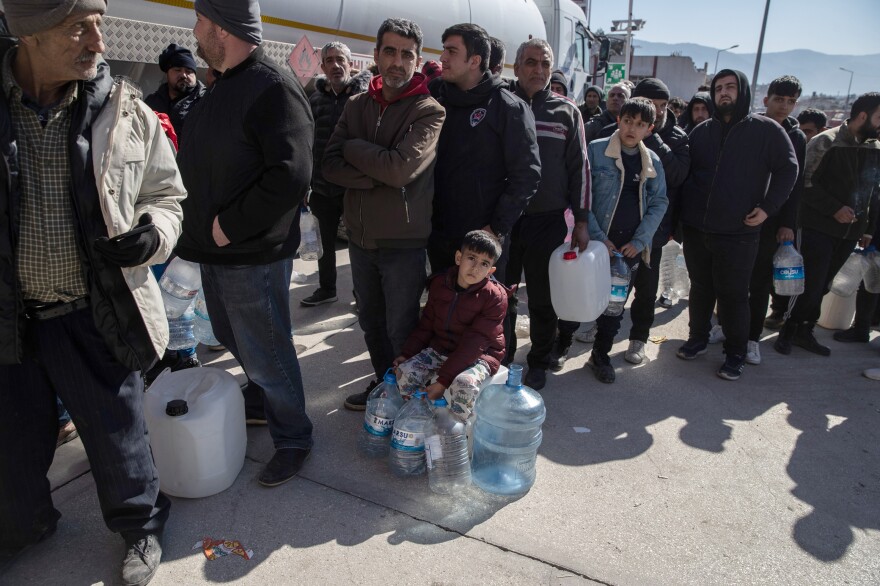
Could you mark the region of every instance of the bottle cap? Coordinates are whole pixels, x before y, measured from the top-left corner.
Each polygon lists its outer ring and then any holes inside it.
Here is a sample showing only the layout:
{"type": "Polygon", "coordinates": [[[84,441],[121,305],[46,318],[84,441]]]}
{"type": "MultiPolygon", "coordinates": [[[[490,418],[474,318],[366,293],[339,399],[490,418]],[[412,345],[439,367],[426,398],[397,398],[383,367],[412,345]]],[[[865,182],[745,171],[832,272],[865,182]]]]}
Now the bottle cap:
{"type": "Polygon", "coordinates": [[[440,398],[432,401],[432,405],[436,407],[446,407],[449,405],[448,404],[447,400],[443,397],[440,398]]]}
{"type": "Polygon", "coordinates": [[[170,400],[166,405],[166,415],[173,417],[181,416],[188,413],[188,405],[186,400],[170,400]]]}
{"type": "Polygon", "coordinates": [[[577,258],[577,254],[575,251],[572,250],[564,252],[563,256],[563,260],[576,260],[577,258]]]}
{"type": "Polygon", "coordinates": [[[383,380],[385,384],[393,385],[397,385],[396,377],[392,369],[390,367],[384,375],[383,380]]]}
{"type": "Polygon", "coordinates": [[[787,240],[785,242],[784,240],[782,244],[787,246],[791,246],[793,245],[793,241],[787,240]]]}

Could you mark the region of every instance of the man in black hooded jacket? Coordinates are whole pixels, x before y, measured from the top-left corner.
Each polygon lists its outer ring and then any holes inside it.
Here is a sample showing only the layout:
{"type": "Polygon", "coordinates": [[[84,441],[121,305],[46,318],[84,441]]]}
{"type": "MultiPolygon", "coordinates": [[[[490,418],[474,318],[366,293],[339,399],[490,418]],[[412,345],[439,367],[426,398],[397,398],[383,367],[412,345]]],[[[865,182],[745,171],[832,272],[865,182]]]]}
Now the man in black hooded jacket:
{"type": "Polygon", "coordinates": [[[742,72],[726,69],[716,74],[711,85],[711,94],[715,109],[713,117],[695,128],[690,134],[691,172],[682,189],[681,206],[685,258],[692,283],[689,300],[689,339],[677,352],[680,359],[691,360],[707,351],[711,315],[717,298],[725,337],[724,348],[727,358],[716,374],[727,380],[737,380],[743,372],[748,338],[749,310],[749,283],[758,248],[761,226],[768,216],[775,215],[787,199],[796,181],[798,168],[795,151],[784,129],[772,119],[749,113],[751,98],[748,80],[742,72]]]}
{"type": "Polygon", "coordinates": [[[714,104],[712,103],[711,96],[706,92],[698,92],[692,97],[680,119],[679,124],[688,135],[697,125],[711,117],[714,111],[714,104]]]}
{"type": "MultiPolygon", "coordinates": [[[[433,228],[428,247],[431,270],[435,273],[450,267],[464,235],[473,229],[483,229],[502,239],[506,238],[537,189],[541,176],[541,167],[534,116],[526,104],[505,89],[508,83],[488,71],[490,47],[488,34],[481,27],[471,24],[460,24],[447,28],[443,35],[442,77],[429,85],[432,95],[446,108],[446,118],[439,139],[435,177],[433,228]]],[[[496,279],[504,282],[508,243],[503,241],[503,255],[496,264],[496,279]]]]}
{"type": "Polygon", "coordinates": [[[157,90],[145,98],[144,102],[155,111],[167,114],[178,138],[182,132],[185,118],[198,101],[205,95],[206,88],[196,77],[196,64],[191,52],[187,48],[171,43],[161,54],[158,61],[160,69],[166,76],[166,82],[161,84],[157,90]]]}

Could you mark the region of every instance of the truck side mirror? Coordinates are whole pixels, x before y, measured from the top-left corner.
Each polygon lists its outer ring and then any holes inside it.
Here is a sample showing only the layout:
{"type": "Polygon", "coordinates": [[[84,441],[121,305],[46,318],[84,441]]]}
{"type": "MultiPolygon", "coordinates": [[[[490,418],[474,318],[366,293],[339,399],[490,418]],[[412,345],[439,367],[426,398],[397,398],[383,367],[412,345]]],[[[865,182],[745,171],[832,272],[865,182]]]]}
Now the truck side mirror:
{"type": "Polygon", "coordinates": [[[610,49],[610,40],[607,38],[603,38],[601,41],[598,56],[599,62],[607,62],[609,57],[610,49]]]}

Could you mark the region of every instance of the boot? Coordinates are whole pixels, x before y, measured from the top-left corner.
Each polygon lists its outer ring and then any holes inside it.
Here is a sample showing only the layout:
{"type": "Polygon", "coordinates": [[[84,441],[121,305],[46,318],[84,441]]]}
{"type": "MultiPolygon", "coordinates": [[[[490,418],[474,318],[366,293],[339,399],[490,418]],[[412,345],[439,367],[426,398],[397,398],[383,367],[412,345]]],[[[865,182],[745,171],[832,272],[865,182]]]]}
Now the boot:
{"type": "Polygon", "coordinates": [[[794,337],[791,343],[811,352],[823,356],[830,356],[830,348],[819,343],[816,339],[813,333],[814,323],[808,322],[804,322],[797,325],[797,329],[794,337]]]}
{"type": "Polygon", "coordinates": [[[774,349],[778,352],[784,355],[790,355],[792,348],[792,341],[795,335],[797,324],[791,321],[786,321],[782,327],[775,343],[774,344],[774,349]]]}
{"type": "Polygon", "coordinates": [[[847,330],[838,331],[833,334],[833,338],[837,341],[844,342],[865,343],[869,342],[869,335],[868,330],[855,325],[847,330]]]}

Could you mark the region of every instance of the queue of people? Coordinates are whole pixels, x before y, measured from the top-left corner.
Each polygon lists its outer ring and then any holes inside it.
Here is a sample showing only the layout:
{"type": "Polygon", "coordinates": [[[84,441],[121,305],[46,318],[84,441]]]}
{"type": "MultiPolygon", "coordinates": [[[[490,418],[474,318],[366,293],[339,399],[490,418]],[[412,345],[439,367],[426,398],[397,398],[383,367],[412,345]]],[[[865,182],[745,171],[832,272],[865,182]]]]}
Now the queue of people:
{"type": "MultiPolygon", "coordinates": [[[[106,0],[3,1],[12,38],[0,40],[0,142],[6,152],[0,214],[15,221],[0,223],[0,398],[0,566],[55,532],[59,518],[46,478],[57,440],[59,398],[75,423],[92,466],[104,520],[125,542],[122,583],[144,585],[155,575],[171,503],[160,491],[142,413],[143,377],[165,354],[169,331],[151,266],[165,263],[172,253],[201,265],[203,288],[216,338],[239,360],[250,382],[245,391],[247,420],[267,425],[276,452],[258,475],[259,484],[276,487],[297,475],[312,452],[312,431],[291,324],[290,287],[300,205],[308,198],[325,238],[319,288],[301,302],[306,308],[337,301],[334,235],[341,216],[347,233],[358,317],[376,380],[344,401],[345,408],[359,411],[385,371],[394,367],[410,390],[425,387],[432,399],[447,394],[455,417],[469,418],[481,383],[514,357],[517,290],[524,275],[532,324],[525,383],[540,391],[549,371],[560,368],[578,324],[558,321],[549,297],[549,255],[570,236],[571,248],[584,251],[592,238],[623,257],[633,273],[632,323],[625,360],[641,364],[657,298],[661,248],[672,238],[682,241],[691,280],[689,336],[676,355],[690,361],[706,353],[716,304],[726,357],[716,374],[727,381],[741,378],[746,364],[759,364],[762,327],[782,327],[774,348],[787,355],[794,345],[823,356],[831,354],[812,334],[822,296],[851,250],[872,240],[880,210],[880,92],[860,95],[843,125],[829,130],[823,113],[811,109],[792,116],[803,88],[789,75],[771,83],[763,113],[753,113],[748,79],[739,71],[723,69],[685,105],[659,78],[587,90],[585,104],[573,103],[548,42],[529,38],[516,49],[512,81],[502,77],[505,47],[475,23],[452,24],[442,35],[443,54],[422,71],[422,31],[415,21],[389,17],[376,32],[375,73],[353,71],[350,49],[340,42],[321,48],[322,76],[310,98],[291,74],[265,56],[258,0],[196,0],[194,38],[215,79],[208,89],[195,79],[195,61],[187,49],[171,44],[158,61],[167,81],[143,103],[137,88],[110,75],[100,28],[106,0]],[[779,242],[794,240],[805,260],[805,294],[774,300],[768,317],[772,252],[779,242]],[[430,299],[422,312],[419,301],[427,285],[430,299]],[[153,109],[170,117],[165,130],[153,109]]],[[[617,379],[609,354],[623,317],[600,316],[587,368],[603,384],[617,379]]],[[[853,330],[840,341],[864,342],[876,303],[863,300],[853,330]]]]}

